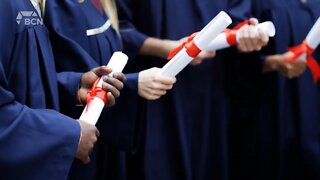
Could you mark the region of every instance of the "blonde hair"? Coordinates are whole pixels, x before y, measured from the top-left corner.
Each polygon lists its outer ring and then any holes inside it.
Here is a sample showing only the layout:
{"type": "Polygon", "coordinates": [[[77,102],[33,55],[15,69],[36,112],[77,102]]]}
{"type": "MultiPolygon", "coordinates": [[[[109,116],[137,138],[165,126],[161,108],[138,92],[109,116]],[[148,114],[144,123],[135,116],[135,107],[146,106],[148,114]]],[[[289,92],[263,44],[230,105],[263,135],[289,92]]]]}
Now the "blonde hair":
{"type": "Polygon", "coordinates": [[[45,10],[46,0],[40,0],[41,12],[42,10],[43,17],[45,13],[45,10]]]}
{"type": "Polygon", "coordinates": [[[41,13],[42,17],[44,14],[46,0],[31,0],[31,2],[34,6],[39,5],[40,11],[42,12],[38,12],[41,13]]]}
{"type": "Polygon", "coordinates": [[[118,17],[116,4],[115,0],[101,0],[101,2],[111,22],[113,28],[118,32],[119,32],[119,22],[118,17]]]}

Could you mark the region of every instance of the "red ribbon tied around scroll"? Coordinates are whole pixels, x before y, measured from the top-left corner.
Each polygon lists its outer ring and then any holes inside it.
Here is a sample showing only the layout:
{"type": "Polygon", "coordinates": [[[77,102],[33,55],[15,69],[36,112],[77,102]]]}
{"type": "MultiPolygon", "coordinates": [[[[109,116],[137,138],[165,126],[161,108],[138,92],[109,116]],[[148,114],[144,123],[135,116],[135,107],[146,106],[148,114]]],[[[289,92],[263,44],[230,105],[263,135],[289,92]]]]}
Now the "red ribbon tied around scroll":
{"type": "Polygon", "coordinates": [[[100,98],[106,105],[107,102],[107,92],[102,89],[101,87],[97,87],[97,85],[100,80],[100,78],[98,78],[94,83],[91,90],[87,93],[86,99],[86,103],[88,104],[96,97],[100,98]]]}
{"type": "Polygon", "coordinates": [[[170,52],[168,58],[167,56],[167,60],[170,60],[184,48],[186,49],[187,54],[191,57],[195,58],[201,51],[194,42],[193,40],[196,36],[199,33],[197,32],[195,33],[194,33],[185,40],[181,45],[174,49],[170,52]]]}
{"type": "MultiPolygon", "coordinates": [[[[186,51],[189,56],[195,58],[201,51],[194,42],[193,40],[198,33],[198,31],[187,38],[188,39],[181,44],[181,45],[174,49],[170,52],[168,58],[167,56],[167,60],[170,60],[178,53],[184,48],[186,48],[186,51]]],[[[227,41],[231,46],[239,44],[237,42],[237,40],[236,35],[238,30],[245,25],[251,24],[249,20],[245,20],[233,28],[235,29],[227,29],[224,31],[226,34],[227,41]]]]}
{"type": "Polygon", "coordinates": [[[306,63],[307,65],[310,69],[312,73],[314,83],[317,83],[320,77],[320,69],[319,65],[316,60],[312,57],[312,53],[316,50],[309,46],[306,40],[304,40],[302,44],[289,48],[288,51],[292,52],[294,55],[291,57],[285,59],[290,62],[298,60],[299,57],[305,53],[306,53],[306,63]]]}
{"type": "Polygon", "coordinates": [[[236,34],[237,36],[237,31],[242,27],[246,25],[249,25],[250,23],[250,21],[248,20],[246,20],[240,23],[232,29],[227,29],[223,31],[226,33],[226,39],[228,43],[230,46],[234,46],[238,44],[236,34]]]}

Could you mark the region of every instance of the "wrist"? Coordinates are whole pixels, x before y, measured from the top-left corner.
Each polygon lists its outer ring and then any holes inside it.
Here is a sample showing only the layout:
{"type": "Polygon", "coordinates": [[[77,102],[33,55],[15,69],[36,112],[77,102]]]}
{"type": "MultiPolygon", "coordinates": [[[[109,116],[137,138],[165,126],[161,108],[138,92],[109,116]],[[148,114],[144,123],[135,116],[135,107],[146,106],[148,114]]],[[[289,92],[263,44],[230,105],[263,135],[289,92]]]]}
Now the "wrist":
{"type": "Polygon", "coordinates": [[[265,57],[263,72],[270,72],[277,71],[279,66],[279,62],[276,56],[277,55],[272,55],[274,56],[269,56],[265,57]]]}

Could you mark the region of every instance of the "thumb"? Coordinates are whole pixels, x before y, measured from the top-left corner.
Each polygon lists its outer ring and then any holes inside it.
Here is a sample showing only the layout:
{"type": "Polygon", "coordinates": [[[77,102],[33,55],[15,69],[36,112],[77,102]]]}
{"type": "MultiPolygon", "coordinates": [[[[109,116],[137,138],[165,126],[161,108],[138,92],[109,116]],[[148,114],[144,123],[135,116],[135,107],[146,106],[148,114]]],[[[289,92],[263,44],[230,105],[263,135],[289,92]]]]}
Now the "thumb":
{"type": "Polygon", "coordinates": [[[251,25],[258,25],[259,23],[258,19],[254,18],[250,18],[249,20],[251,25]]]}
{"type": "Polygon", "coordinates": [[[95,68],[91,70],[93,73],[99,77],[103,75],[107,75],[111,73],[113,71],[112,69],[107,67],[108,66],[102,66],[95,68]]]}

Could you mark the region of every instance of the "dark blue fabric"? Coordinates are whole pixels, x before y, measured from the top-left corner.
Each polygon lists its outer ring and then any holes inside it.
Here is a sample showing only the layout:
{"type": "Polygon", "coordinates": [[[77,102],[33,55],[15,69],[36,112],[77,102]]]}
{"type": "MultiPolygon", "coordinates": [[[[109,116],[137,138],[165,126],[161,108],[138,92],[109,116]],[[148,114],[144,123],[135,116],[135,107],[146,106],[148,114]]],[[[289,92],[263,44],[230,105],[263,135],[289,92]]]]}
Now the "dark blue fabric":
{"type": "MultiPolygon", "coordinates": [[[[114,52],[122,49],[120,38],[116,31],[111,27],[104,32],[93,36],[87,36],[86,31],[90,29],[101,27],[109,19],[105,14],[101,15],[91,1],[85,1],[82,3],[76,0],[65,1],[57,0],[49,0],[46,5],[46,11],[45,22],[51,32],[51,36],[58,72],[63,71],[86,72],[97,66],[106,65],[114,52]]],[[[81,165],[76,161],[70,175],[69,179],[104,179],[112,177],[116,179],[124,173],[119,166],[118,173],[111,164],[124,164],[124,153],[119,150],[124,150],[130,153],[135,152],[138,144],[141,121],[137,123],[138,113],[138,73],[126,74],[127,78],[124,89],[121,93],[121,97],[117,99],[115,107],[104,109],[97,126],[101,132],[101,136],[92,156],[92,162],[88,165],[81,165]]],[[[73,109],[63,103],[61,111],[77,119],[84,108],[73,109]]]]}
{"type": "MultiPolygon", "coordinates": [[[[137,155],[130,157],[129,179],[168,180],[181,179],[185,180],[198,179],[227,179],[227,154],[226,133],[227,103],[228,99],[225,93],[224,61],[219,57],[214,59],[210,59],[195,67],[190,66],[177,76],[178,80],[172,91],[168,91],[167,95],[156,101],[147,102],[146,126],[146,134],[143,150],[139,151],[137,155]]],[[[159,0],[155,1],[147,0],[132,1],[128,0],[118,0],[118,4],[121,21],[121,32],[140,32],[148,36],[160,38],[177,40],[203,28],[219,11],[224,10],[231,14],[236,21],[248,18],[251,1],[221,1],[199,0],[190,1],[180,0],[159,0]]],[[[134,62],[133,66],[140,70],[155,66],[162,67],[167,61],[153,57],[138,57],[134,62]]],[[[132,46],[124,46],[125,50],[139,49],[140,47],[132,47],[133,44],[127,43],[132,46]]],[[[122,33],[124,41],[129,42],[131,37],[122,33]]]]}
{"type": "MultiPolygon", "coordinates": [[[[47,30],[45,26],[41,25],[26,25],[24,20],[29,17],[22,18],[19,25],[16,21],[17,16],[20,11],[35,11],[30,1],[10,0],[2,0],[0,3],[0,17],[1,15],[0,27],[0,101],[0,179],[66,179],[70,167],[73,160],[78,143],[80,134],[79,124],[74,120],[64,116],[51,109],[59,110],[57,82],[53,56],[47,30]]],[[[40,17],[32,17],[38,19],[40,17]]]]}
{"type": "MultiPolygon", "coordinates": [[[[262,85],[260,108],[260,114],[256,122],[256,146],[255,152],[257,156],[256,166],[259,167],[259,174],[253,179],[295,179],[299,180],[306,179],[319,179],[319,170],[320,144],[319,140],[320,126],[320,116],[319,112],[320,106],[319,85],[312,84],[312,75],[308,68],[300,77],[290,80],[278,73],[273,73],[265,74],[262,80],[262,85]]],[[[262,0],[254,2],[254,13],[262,19],[267,20],[271,20],[276,24],[277,34],[266,52],[268,54],[281,54],[287,51],[288,47],[296,45],[302,42],[319,15],[319,11],[315,11],[320,5],[319,1],[309,1],[305,4],[298,0],[290,1],[265,1],[262,0]]]]}

